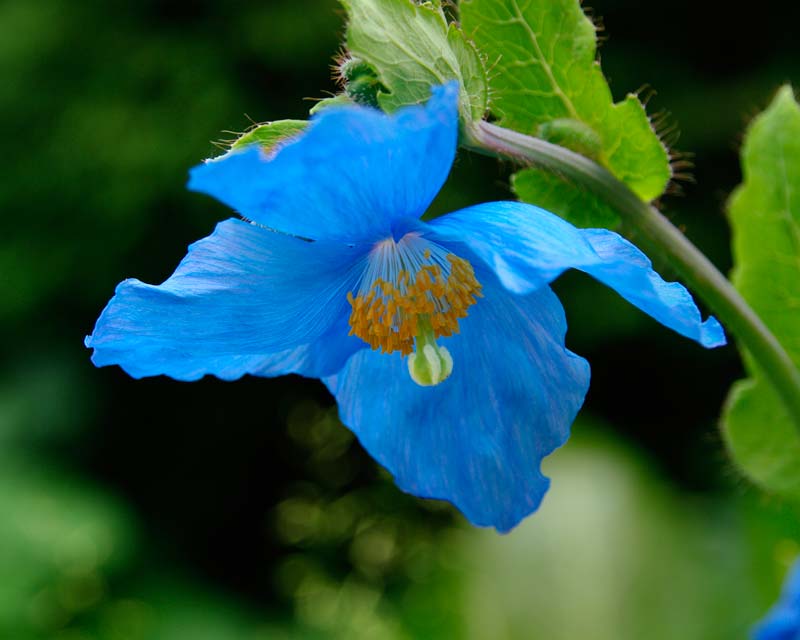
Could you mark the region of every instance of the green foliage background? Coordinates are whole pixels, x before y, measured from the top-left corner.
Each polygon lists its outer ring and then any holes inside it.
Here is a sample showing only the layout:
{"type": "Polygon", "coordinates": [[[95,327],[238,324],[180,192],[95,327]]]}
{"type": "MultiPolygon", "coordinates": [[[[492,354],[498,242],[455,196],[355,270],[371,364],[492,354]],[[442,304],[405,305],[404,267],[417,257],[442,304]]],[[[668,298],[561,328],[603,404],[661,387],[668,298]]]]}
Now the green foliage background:
{"type": "MultiPolygon", "coordinates": [[[[343,33],[342,12],[332,0],[209,2],[8,0],[0,6],[0,115],[4,164],[0,191],[0,639],[216,640],[262,638],[357,638],[726,639],[741,636],[772,600],[787,564],[800,550],[796,507],[750,488],[726,461],[716,422],[728,387],[744,373],[733,349],[708,353],[668,333],[591,281],[570,274],[557,284],[570,318],[569,346],[593,362],[593,385],[574,438],[546,464],[554,485],[541,511],[508,536],[472,529],[447,507],[418,501],[399,493],[337,421],[331,399],[319,383],[298,378],[181,384],[161,379],[134,382],[115,369],[94,370],[81,343],[118,281],[131,275],[153,283],[166,278],[191,243],[229,213],[220,204],[184,190],[187,169],[252,122],[305,117],[315,98],[336,90],[327,68],[343,33]]],[[[611,38],[599,49],[615,101],[648,82],[659,90],[648,110],[668,108],[683,133],[677,146],[694,152],[696,186],[684,182],[685,196],[665,198],[666,212],[724,269],[731,265],[723,201],[740,180],[736,144],[748,118],[762,109],[780,84],[800,77],[800,56],[791,27],[799,12],[775,1],[724,14],[681,0],[663,9],[626,0],[593,3],[611,38]]],[[[433,213],[509,196],[509,167],[463,154],[433,213]]]]}

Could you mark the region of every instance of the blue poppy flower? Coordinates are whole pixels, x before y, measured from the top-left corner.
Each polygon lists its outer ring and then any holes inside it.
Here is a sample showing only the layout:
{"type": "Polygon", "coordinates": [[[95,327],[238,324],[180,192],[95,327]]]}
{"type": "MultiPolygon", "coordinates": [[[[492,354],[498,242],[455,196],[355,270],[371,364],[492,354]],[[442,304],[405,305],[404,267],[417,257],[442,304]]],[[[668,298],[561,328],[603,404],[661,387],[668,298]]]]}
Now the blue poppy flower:
{"type": "Polygon", "coordinates": [[[800,560],[797,560],[787,577],[779,600],[759,623],[753,631],[753,640],[800,640],[800,560]]]}
{"type": "Polygon", "coordinates": [[[457,85],[435,87],[427,105],[401,109],[391,116],[365,107],[329,108],[314,118],[305,132],[270,153],[254,146],[193,168],[188,188],[217,197],[246,218],[222,221],[212,235],[193,244],[173,275],[158,287],[135,280],[122,281],[87,341],[97,366],[118,364],[134,378],[164,374],[179,380],[195,380],[207,374],[231,381],[245,374],[275,376],[293,373],[321,379],[337,400],[341,418],[375,459],[392,473],[399,488],[414,495],[451,501],[474,524],[507,531],[538,507],[550,481],[539,471],[542,459],[564,443],[587,390],[590,374],[587,362],[564,347],[566,323],[562,306],[548,284],[566,269],[575,268],[590,274],[668,327],[708,347],[724,344],[723,330],[713,317],[703,322],[689,294],[680,284],[664,282],[637,248],[613,232],[598,229],[582,230],[535,206],[514,202],[483,203],[425,223],[420,219],[446,179],[457,149],[457,85]]]}

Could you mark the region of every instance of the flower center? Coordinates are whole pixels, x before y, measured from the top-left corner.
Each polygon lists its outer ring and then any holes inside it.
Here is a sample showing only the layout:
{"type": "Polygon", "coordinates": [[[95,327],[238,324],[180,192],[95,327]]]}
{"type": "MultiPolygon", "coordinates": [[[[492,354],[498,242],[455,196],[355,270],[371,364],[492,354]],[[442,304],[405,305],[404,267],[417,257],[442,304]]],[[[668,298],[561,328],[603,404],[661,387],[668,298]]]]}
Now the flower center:
{"type": "Polygon", "coordinates": [[[467,310],[481,295],[481,287],[469,262],[449,252],[412,231],[397,241],[391,238],[378,242],[371,252],[356,294],[347,293],[352,309],[350,317],[351,335],[356,335],[375,349],[387,353],[399,351],[405,356],[417,352],[409,361],[409,370],[414,380],[423,385],[436,384],[444,380],[452,371],[452,361],[447,350],[435,344],[436,338],[450,336],[458,332],[458,320],[467,316],[467,310]]]}

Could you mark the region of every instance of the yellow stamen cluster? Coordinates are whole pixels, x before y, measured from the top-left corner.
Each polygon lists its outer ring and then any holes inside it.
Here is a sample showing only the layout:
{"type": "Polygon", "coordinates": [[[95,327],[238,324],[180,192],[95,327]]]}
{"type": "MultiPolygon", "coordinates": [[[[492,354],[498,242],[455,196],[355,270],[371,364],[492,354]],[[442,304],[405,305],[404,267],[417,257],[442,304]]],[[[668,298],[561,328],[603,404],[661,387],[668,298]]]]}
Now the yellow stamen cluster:
{"type": "Polygon", "coordinates": [[[351,327],[350,335],[357,335],[374,349],[387,353],[398,351],[408,356],[414,349],[414,339],[418,332],[420,316],[426,316],[437,338],[450,336],[458,332],[458,320],[467,316],[467,309],[476,302],[476,297],[481,297],[481,287],[469,262],[449,253],[446,257],[450,265],[449,275],[443,274],[441,265],[435,264],[424,265],[415,274],[409,274],[407,270],[400,270],[394,283],[377,278],[367,293],[354,296],[351,291],[347,296],[352,308],[349,322],[351,327]]]}

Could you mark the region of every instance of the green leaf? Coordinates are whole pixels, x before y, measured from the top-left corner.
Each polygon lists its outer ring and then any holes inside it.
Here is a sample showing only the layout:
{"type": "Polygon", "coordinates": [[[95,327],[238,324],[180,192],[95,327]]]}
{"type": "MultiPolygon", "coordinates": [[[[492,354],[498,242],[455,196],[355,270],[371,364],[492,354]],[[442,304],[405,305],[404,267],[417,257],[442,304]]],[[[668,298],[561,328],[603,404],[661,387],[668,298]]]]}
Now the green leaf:
{"type": "Polygon", "coordinates": [[[461,116],[468,119],[481,119],[486,111],[488,96],[486,69],[475,47],[456,26],[448,23],[439,2],[414,3],[410,0],[340,0],[349,16],[346,38],[347,48],[354,57],[364,61],[374,69],[381,84],[386,90],[378,93],[378,101],[382,109],[390,112],[402,106],[425,102],[430,96],[430,87],[455,79],[461,83],[461,116]]]}
{"type": "Polygon", "coordinates": [[[736,382],[730,391],[723,416],[723,427],[728,449],[742,470],[758,484],[769,490],[791,498],[800,498],[800,441],[792,421],[787,413],[781,400],[769,383],[760,376],[736,382]]]}
{"type": "MultiPolygon", "coordinates": [[[[527,134],[543,138],[588,156],[603,164],[645,201],[653,200],[663,193],[672,175],[667,150],[658,137],[638,97],[630,93],[622,102],[614,103],[608,84],[596,59],[596,28],[584,14],[578,0],[465,0],[460,4],[463,31],[474,39],[490,68],[490,110],[499,120],[500,125],[527,134]]],[[[538,194],[527,193],[526,197],[539,205],[538,194]]]]}
{"type": "MultiPolygon", "coordinates": [[[[733,248],[735,267],[732,276],[734,285],[780,341],[796,365],[800,365],[800,109],[789,86],[782,88],[768,109],[753,120],[747,132],[742,152],[744,181],[729,200],[729,211],[733,232],[733,248]]],[[[750,358],[746,358],[746,368],[751,377],[734,385],[730,393],[723,416],[724,432],[729,449],[742,469],[758,483],[771,490],[800,499],[800,435],[775,392],[750,358]]]]}
{"type": "Polygon", "coordinates": [[[232,149],[239,149],[254,144],[259,144],[266,150],[271,149],[282,141],[297,135],[305,129],[307,122],[300,120],[282,120],[273,122],[260,124],[256,125],[233,142],[231,146],[232,149]]]}
{"type": "Polygon", "coordinates": [[[514,192],[520,199],[556,213],[578,227],[614,227],[620,222],[616,212],[593,193],[554,174],[536,169],[525,169],[513,175],[511,179],[511,185],[514,192]]]}
{"type": "Polygon", "coordinates": [[[356,104],[351,97],[345,94],[337,94],[337,95],[317,101],[314,106],[310,109],[309,113],[313,115],[329,107],[352,106],[356,104]]]}

